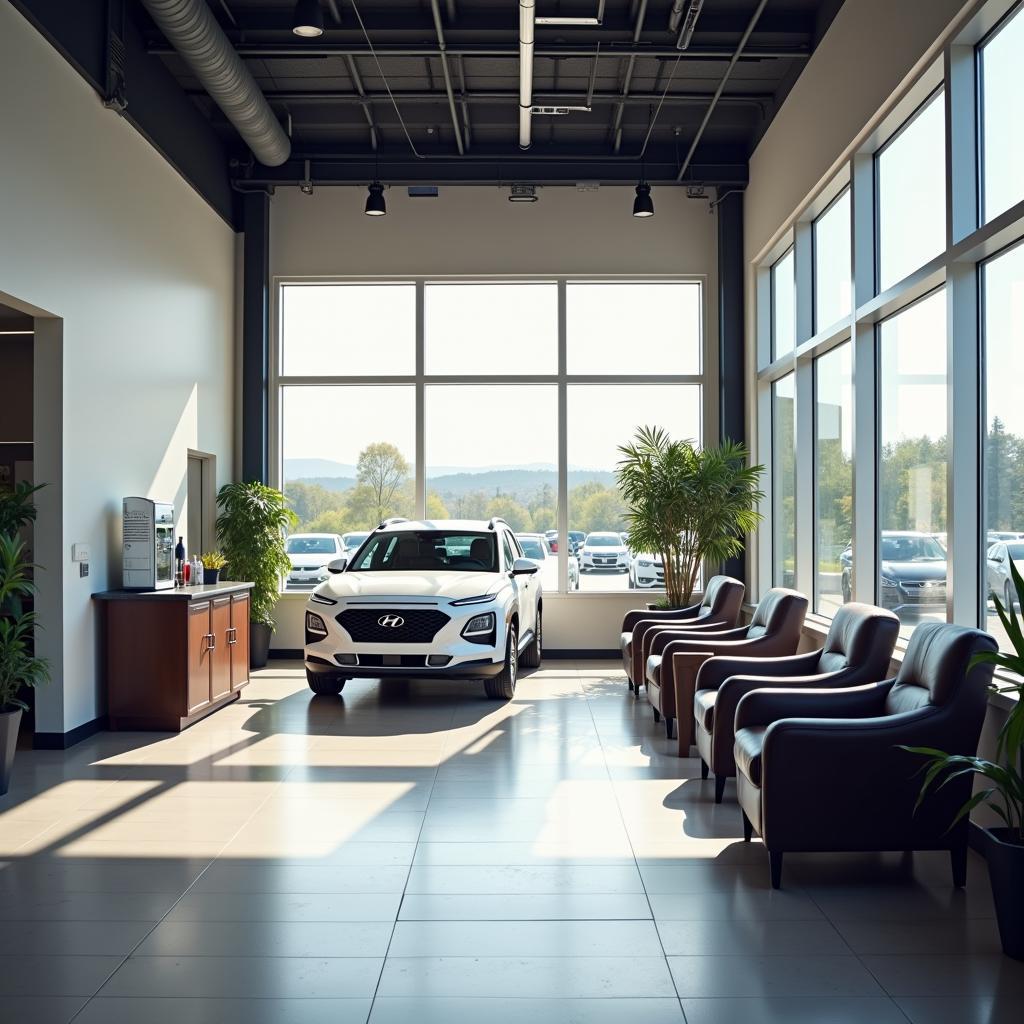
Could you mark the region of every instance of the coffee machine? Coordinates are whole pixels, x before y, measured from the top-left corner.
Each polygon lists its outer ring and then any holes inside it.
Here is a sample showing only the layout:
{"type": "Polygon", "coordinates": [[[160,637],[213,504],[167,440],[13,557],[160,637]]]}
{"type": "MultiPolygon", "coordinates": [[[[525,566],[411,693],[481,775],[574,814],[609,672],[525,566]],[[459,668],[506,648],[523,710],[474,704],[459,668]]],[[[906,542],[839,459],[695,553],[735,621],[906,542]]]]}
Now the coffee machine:
{"type": "Polygon", "coordinates": [[[173,589],[175,581],[174,548],[174,505],[140,497],[125,497],[123,501],[123,530],[122,587],[131,590],[152,590],[173,589]]]}

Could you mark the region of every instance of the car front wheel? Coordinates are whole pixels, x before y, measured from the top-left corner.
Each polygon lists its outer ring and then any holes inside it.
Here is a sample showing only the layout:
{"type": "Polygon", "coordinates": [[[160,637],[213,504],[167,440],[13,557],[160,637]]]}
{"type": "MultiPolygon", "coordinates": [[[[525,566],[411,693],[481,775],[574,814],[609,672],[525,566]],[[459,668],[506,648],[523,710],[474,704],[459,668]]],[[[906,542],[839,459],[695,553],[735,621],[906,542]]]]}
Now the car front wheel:
{"type": "Polygon", "coordinates": [[[501,673],[492,677],[485,678],[484,682],[486,695],[492,699],[511,700],[514,696],[518,673],[518,654],[517,645],[518,639],[516,630],[514,625],[509,627],[507,635],[505,661],[501,673]]]}
{"type": "Polygon", "coordinates": [[[1016,603],[1014,589],[1008,579],[1005,584],[1004,593],[1005,603],[1004,608],[1008,614],[1014,608],[1016,603]]]}
{"type": "Polygon", "coordinates": [[[313,693],[319,695],[336,695],[340,694],[347,680],[343,677],[322,673],[315,673],[306,668],[306,675],[308,686],[313,693]]]}
{"type": "Polygon", "coordinates": [[[539,668],[542,661],[542,611],[538,609],[537,614],[535,635],[533,640],[523,653],[521,660],[522,666],[530,668],[539,668]]]}

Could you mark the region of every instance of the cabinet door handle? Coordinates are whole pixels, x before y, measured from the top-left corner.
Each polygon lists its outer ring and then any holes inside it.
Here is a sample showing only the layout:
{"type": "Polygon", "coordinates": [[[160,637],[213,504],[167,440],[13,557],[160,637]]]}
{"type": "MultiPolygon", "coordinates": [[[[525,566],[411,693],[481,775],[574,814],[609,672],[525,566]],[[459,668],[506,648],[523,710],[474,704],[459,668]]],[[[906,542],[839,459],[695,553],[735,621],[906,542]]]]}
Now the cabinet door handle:
{"type": "Polygon", "coordinates": [[[214,650],[216,646],[216,638],[214,634],[209,633],[205,635],[207,642],[207,650],[214,650]]]}
{"type": "Polygon", "coordinates": [[[233,645],[237,644],[237,627],[230,627],[227,632],[229,638],[227,641],[228,645],[233,645]]]}

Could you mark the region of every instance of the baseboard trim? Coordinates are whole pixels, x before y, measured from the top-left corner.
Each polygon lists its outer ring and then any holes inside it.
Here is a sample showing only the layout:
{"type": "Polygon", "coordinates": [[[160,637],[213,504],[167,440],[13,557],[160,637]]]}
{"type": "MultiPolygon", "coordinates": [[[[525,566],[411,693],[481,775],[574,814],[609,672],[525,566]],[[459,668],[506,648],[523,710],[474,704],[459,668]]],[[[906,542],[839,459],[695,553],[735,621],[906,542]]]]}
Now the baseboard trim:
{"type": "Polygon", "coordinates": [[[107,716],[100,716],[67,732],[35,732],[33,736],[33,748],[44,750],[64,750],[69,748],[107,728],[107,716]]]}
{"type": "MultiPolygon", "coordinates": [[[[600,649],[555,649],[545,648],[543,657],[554,660],[579,659],[620,659],[620,652],[616,650],[600,649]]],[[[269,659],[274,660],[301,660],[304,652],[300,649],[279,648],[269,650],[269,659]]]]}

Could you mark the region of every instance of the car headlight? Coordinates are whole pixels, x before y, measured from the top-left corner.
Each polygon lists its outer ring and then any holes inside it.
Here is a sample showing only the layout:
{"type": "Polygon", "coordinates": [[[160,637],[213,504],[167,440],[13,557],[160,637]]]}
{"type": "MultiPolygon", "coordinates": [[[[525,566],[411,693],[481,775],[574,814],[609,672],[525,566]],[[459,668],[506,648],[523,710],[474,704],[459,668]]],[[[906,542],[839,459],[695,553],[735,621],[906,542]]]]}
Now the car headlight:
{"type": "Polygon", "coordinates": [[[643,559],[639,559],[637,562],[638,567],[643,568],[650,568],[653,566],[653,562],[649,560],[643,559]]]}
{"type": "Polygon", "coordinates": [[[451,602],[452,606],[464,606],[484,603],[488,603],[494,600],[495,595],[491,594],[485,594],[457,600],[451,602]]]}
{"type": "Polygon", "coordinates": [[[325,636],[327,635],[327,628],[322,618],[318,615],[307,610],[305,616],[305,627],[307,632],[325,636]]]}
{"type": "Polygon", "coordinates": [[[335,600],[313,592],[310,597],[310,602],[325,605],[334,605],[337,603],[335,600]]]}
{"type": "Polygon", "coordinates": [[[492,611],[472,617],[461,632],[464,637],[478,636],[493,632],[495,627],[495,615],[492,611]]]}
{"type": "Polygon", "coordinates": [[[880,577],[881,586],[887,588],[896,588],[900,586],[899,581],[893,578],[882,575],[880,577]]]}

